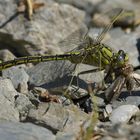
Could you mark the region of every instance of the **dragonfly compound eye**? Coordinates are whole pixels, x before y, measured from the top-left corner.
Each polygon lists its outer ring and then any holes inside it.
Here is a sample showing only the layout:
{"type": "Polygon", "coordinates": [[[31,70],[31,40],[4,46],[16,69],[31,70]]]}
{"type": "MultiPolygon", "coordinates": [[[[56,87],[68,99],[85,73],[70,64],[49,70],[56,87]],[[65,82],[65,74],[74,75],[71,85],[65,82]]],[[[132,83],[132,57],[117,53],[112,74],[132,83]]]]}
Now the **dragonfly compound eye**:
{"type": "Polygon", "coordinates": [[[119,50],[118,53],[118,59],[121,61],[127,62],[128,60],[128,54],[123,51],[124,50],[119,50]]]}
{"type": "Polygon", "coordinates": [[[123,51],[124,50],[119,50],[118,53],[115,54],[115,58],[114,59],[117,65],[120,66],[124,65],[128,60],[128,54],[123,51]]]}

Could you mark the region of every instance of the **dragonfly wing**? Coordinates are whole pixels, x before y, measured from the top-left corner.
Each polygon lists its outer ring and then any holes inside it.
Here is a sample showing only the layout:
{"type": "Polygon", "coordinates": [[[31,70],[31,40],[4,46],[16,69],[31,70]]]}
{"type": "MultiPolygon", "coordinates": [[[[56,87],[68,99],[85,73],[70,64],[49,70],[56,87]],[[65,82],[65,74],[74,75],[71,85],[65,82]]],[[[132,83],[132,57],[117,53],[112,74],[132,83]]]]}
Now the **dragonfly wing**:
{"type": "Polygon", "coordinates": [[[122,76],[117,77],[113,83],[109,86],[105,92],[106,100],[109,102],[118,98],[123,87],[126,81],[125,77],[121,75],[122,76]]]}
{"type": "Polygon", "coordinates": [[[140,87],[140,75],[136,73],[133,72],[131,75],[134,80],[135,80],[137,88],[138,87],[140,87]]]}
{"type": "MultiPolygon", "coordinates": [[[[115,12],[115,16],[113,16],[109,25],[107,25],[107,27],[104,28],[100,35],[97,37],[96,42],[101,42],[105,36],[106,34],[110,29],[112,27],[113,23],[123,14],[124,10],[120,8],[116,8],[115,11],[117,11],[117,12],[115,12]]],[[[113,9],[114,10],[114,9],[113,9]]],[[[111,12],[111,11],[110,12],[111,12]]]]}
{"type": "Polygon", "coordinates": [[[60,48],[69,48],[66,50],[70,49],[71,50],[67,52],[70,52],[78,49],[76,48],[85,41],[84,40],[84,39],[88,32],[88,27],[87,29],[86,25],[81,25],[80,28],[79,28],[75,31],[72,33],[67,37],[63,40],[58,43],[58,46],[60,46],[60,48]]]}

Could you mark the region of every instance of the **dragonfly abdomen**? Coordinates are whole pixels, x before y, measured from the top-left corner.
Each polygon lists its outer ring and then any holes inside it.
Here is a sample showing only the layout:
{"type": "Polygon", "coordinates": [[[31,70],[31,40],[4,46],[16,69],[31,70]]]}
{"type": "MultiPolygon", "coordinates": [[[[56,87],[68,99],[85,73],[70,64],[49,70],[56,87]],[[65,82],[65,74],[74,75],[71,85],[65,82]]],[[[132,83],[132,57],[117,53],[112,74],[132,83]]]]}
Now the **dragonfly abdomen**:
{"type": "Polygon", "coordinates": [[[22,64],[33,63],[45,62],[49,61],[60,60],[71,60],[72,56],[76,54],[59,54],[61,55],[56,55],[46,56],[48,55],[42,56],[29,56],[17,58],[13,60],[7,61],[0,63],[0,70],[3,70],[10,67],[22,64]]]}

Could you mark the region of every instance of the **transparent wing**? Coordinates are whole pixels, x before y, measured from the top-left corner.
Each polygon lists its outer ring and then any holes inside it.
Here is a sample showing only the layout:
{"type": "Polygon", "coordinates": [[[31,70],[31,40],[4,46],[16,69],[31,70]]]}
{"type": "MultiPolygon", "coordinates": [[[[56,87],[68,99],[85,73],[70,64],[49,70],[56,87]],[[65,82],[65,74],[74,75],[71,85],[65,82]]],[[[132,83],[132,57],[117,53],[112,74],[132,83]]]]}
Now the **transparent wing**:
{"type": "MultiPolygon", "coordinates": [[[[98,37],[97,36],[96,42],[101,42],[105,36],[106,34],[110,29],[115,21],[123,14],[124,10],[120,8],[117,8],[115,9],[116,13],[115,11],[115,16],[112,16],[112,18],[110,23],[107,27],[106,26],[98,37]]],[[[114,12],[114,9],[113,10],[114,12]]]]}
{"type": "Polygon", "coordinates": [[[66,47],[70,49],[69,53],[70,52],[78,49],[77,48],[77,47],[84,43],[85,35],[86,37],[88,33],[88,29],[85,25],[81,25],[80,28],[75,31],[63,40],[58,43],[58,46],[60,46],[60,48],[66,48],[66,47]]]}
{"type": "Polygon", "coordinates": [[[105,92],[106,100],[109,102],[118,98],[123,87],[126,81],[125,82],[125,77],[124,76],[120,76],[118,77],[117,77],[113,83],[109,86],[105,92]]]}
{"type": "MultiPolygon", "coordinates": [[[[88,29],[85,25],[81,25],[80,28],[75,31],[63,40],[58,43],[58,46],[60,46],[60,48],[69,48],[70,51],[67,52],[72,52],[77,50],[80,51],[89,46],[91,41],[91,39],[88,35],[88,29]]],[[[112,26],[113,24],[123,12],[124,11],[120,8],[117,8],[114,10],[119,12],[115,12],[115,16],[113,17],[112,18],[111,23],[106,27],[104,29],[101,33],[97,38],[95,41],[92,37],[92,42],[95,42],[95,44],[101,42],[104,37],[109,30],[112,26]]],[[[110,13],[112,11],[111,9],[110,13]]]]}

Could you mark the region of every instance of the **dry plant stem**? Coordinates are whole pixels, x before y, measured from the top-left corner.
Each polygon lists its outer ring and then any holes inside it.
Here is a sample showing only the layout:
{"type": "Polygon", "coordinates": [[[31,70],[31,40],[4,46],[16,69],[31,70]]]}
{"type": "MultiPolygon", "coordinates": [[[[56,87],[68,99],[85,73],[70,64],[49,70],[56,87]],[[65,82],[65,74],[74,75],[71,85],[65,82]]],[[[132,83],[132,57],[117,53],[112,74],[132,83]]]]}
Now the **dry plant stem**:
{"type": "Polygon", "coordinates": [[[26,3],[25,1],[27,8],[27,12],[28,18],[30,21],[33,14],[33,0],[26,0],[26,3]]]}

